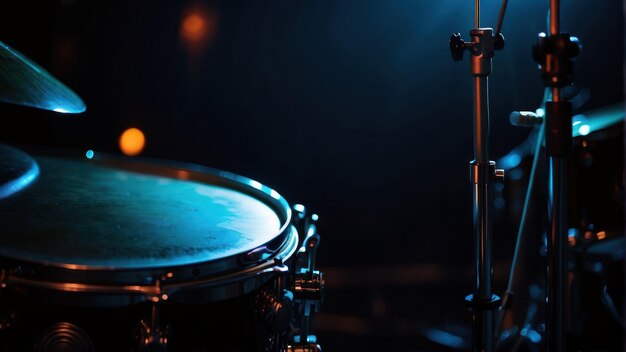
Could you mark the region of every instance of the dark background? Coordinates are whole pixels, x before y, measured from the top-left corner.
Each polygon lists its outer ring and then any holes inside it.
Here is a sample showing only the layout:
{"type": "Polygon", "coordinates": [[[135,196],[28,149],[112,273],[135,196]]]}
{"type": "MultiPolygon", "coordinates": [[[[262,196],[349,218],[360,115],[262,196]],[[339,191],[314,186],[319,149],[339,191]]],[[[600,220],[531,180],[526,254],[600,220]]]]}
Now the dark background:
{"type": "MultiPolygon", "coordinates": [[[[423,1],[312,1],[274,0],[252,1],[64,1],[24,1],[5,3],[0,14],[0,39],[37,62],[79,94],[87,105],[87,112],[79,116],[63,116],[52,112],[2,105],[0,136],[6,143],[31,144],[118,153],[117,138],[127,127],[138,127],[146,133],[147,144],[142,156],[197,163],[244,175],[276,189],[291,203],[302,203],[320,215],[320,230],[323,237],[318,263],[327,272],[328,290],[324,313],[317,323],[322,344],[329,350],[438,348],[424,337],[424,325],[468,323],[461,298],[471,290],[471,194],[467,164],[472,158],[472,110],[469,62],[452,63],[447,41],[452,32],[461,32],[466,40],[473,23],[473,2],[457,0],[423,1]],[[181,38],[181,23],[188,11],[201,11],[215,27],[193,50],[181,38]]],[[[511,126],[507,117],[512,110],[536,110],[544,92],[530,49],[538,32],[546,30],[547,1],[510,1],[503,30],[507,39],[506,48],[495,56],[491,79],[491,146],[494,160],[526,140],[529,130],[511,126]]],[[[623,33],[622,2],[618,0],[588,1],[563,1],[563,29],[579,36],[585,47],[575,65],[575,83],[590,92],[589,101],[578,111],[588,111],[623,101],[623,33]]],[[[496,286],[501,292],[511,256],[514,233],[510,222],[498,227],[495,240],[496,286]]],[[[500,1],[482,1],[482,25],[494,27],[500,1]]]]}

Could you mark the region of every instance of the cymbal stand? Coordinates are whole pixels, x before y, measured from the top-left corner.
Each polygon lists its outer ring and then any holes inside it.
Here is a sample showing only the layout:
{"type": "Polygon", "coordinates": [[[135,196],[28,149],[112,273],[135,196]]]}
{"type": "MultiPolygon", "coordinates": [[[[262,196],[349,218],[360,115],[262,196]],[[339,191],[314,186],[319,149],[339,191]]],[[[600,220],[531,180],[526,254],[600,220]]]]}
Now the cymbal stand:
{"type": "Polygon", "coordinates": [[[566,332],[565,305],[567,297],[567,243],[568,239],[567,226],[567,176],[566,162],[572,143],[572,113],[571,104],[561,97],[560,89],[572,83],[572,66],[571,59],[577,56],[580,48],[578,39],[560,31],[560,0],[550,0],[550,36],[540,32],[537,43],[533,48],[533,57],[541,67],[541,76],[546,87],[552,88],[552,100],[546,104],[546,151],[549,158],[549,185],[548,199],[549,223],[547,247],[548,266],[547,270],[546,315],[546,340],[548,352],[560,352],[566,350],[565,336],[566,332]]]}
{"type": "Polygon", "coordinates": [[[491,258],[492,226],[493,184],[504,179],[504,171],[496,169],[494,161],[489,160],[489,106],[488,77],[491,73],[492,61],[495,51],[503,48],[504,44],[502,35],[494,36],[492,28],[480,28],[480,0],[475,0],[475,28],[471,29],[470,34],[472,41],[467,43],[462,40],[459,34],[453,35],[450,40],[450,47],[454,61],[461,61],[465,50],[470,51],[470,64],[473,81],[474,152],[474,160],[470,162],[470,175],[473,186],[473,206],[474,240],[473,248],[474,262],[474,270],[473,293],[467,296],[466,300],[472,309],[473,351],[488,352],[494,351],[494,318],[495,309],[499,306],[500,298],[493,293],[492,282],[492,263],[491,258]]]}

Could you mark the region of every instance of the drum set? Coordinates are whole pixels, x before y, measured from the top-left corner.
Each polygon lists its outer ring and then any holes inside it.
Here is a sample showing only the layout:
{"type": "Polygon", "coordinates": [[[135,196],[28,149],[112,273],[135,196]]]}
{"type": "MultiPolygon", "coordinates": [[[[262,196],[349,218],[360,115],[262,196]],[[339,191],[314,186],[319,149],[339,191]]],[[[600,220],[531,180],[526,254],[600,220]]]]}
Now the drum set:
{"type": "MultiPolygon", "coordinates": [[[[223,171],[187,164],[125,158],[92,151],[60,150],[0,145],[0,351],[74,352],[113,351],[320,351],[320,346],[310,328],[310,318],[321,306],[324,288],[323,274],[316,269],[316,252],[320,239],[316,224],[318,216],[299,204],[291,205],[276,191],[254,180],[223,171]]],[[[0,43],[0,101],[64,113],[85,112],[85,104],[77,95],[36,64],[4,43],[0,43]]]]}
{"type": "MultiPolygon", "coordinates": [[[[324,291],[324,276],[316,267],[316,252],[321,239],[316,226],[319,217],[300,204],[289,204],[278,192],[254,180],[235,174],[196,165],[116,156],[98,152],[0,145],[0,351],[73,352],[112,351],[322,351],[311,326],[311,318],[320,309],[324,291]]],[[[535,112],[516,112],[511,115],[512,124],[533,128],[528,140],[498,160],[499,170],[489,151],[489,77],[495,52],[504,48],[503,23],[507,1],[503,1],[496,30],[480,27],[480,0],[475,0],[475,27],[470,31],[471,41],[465,42],[458,33],[449,39],[453,58],[459,61],[469,51],[474,101],[474,159],[470,162],[474,223],[474,288],[466,300],[472,313],[473,351],[523,351],[618,350],[623,349],[624,245],[623,129],[624,107],[620,105],[575,115],[564,89],[574,81],[572,59],[579,53],[578,39],[559,31],[559,0],[550,0],[550,34],[540,34],[533,52],[546,86],[543,101],[535,112]],[[520,226],[508,286],[501,299],[494,291],[492,253],[493,222],[499,215],[520,226]]],[[[85,103],[71,90],[21,53],[0,42],[0,102],[66,113],[85,112],[85,103]]]]}
{"type": "Polygon", "coordinates": [[[474,225],[474,286],[466,300],[472,312],[472,331],[473,351],[616,351],[624,349],[624,271],[624,240],[623,133],[624,108],[622,104],[584,114],[573,115],[573,108],[566,90],[573,82],[573,60],[579,53],[580,45],[577,38],[560,30],[560,0],[549,0],[549,33],[540,33],[532,52],[545,85],[544,100],[535,112],[513,112],[510,118],[514,125],[534,128],[528,140],[498,161],[504,169],[496,169],[496,163],[490,160],[489,141],[489,91],[488,78],[495,53],[504,48],[504,36],[500,33],[508,1],[503,0],[496,30],[480,27],[480,0],[475,0],[475,27],[470,31],[471,41],[465,42],[458,33],[449,38],[452,57],[456,62],[462,60],[465,52],[469,52],[471,74],[473,81],[474,123],[474,159],[470,164],[470,177],[474,191],[473,203],[474,225]],[[492,252],[493,222],[499,212],[493,207],[497,199],[506,212],[505,216],[519,224],[507,289],[501,298],[494,292],[492,280],[492,252]]]}

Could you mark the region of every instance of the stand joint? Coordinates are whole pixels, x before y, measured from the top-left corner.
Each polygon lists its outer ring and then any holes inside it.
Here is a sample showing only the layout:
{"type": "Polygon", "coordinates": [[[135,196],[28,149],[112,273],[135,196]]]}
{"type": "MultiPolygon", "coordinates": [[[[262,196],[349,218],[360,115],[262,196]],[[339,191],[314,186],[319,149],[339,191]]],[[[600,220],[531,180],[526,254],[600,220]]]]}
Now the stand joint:
{"type": "Polygon", "coordinates": [[[473,184],[489,184],[495,182],[504,182],[505,172],[503,169],[496,169],[496,164],[494,161],[484,162],[478,162],[474,160],[470,164],[470,179],[473,184]]]}
{"type": "Polygon", "coordinates": [[[547,87],[563,87],[572,84],[573,69],[572,60],[579,54],[581,47],[578,38],[565,33],[547,36],[544,32],[538,34],[537,43],[532,47],[533,59],[541,66],[541,77],[547,87]]]}

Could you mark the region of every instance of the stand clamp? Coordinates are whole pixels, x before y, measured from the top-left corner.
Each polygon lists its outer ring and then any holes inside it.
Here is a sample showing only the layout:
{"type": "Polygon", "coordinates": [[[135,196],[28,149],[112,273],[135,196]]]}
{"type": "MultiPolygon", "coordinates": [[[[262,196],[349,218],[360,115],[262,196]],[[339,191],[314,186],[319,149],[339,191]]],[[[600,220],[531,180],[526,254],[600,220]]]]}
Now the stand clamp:
{"type": "Polygon", "coordinates": [[[545,86],[552,87],[563,87],[572,84],[572,77],[573,73],[572,60],[579,54],[581,47],[578,38],[565,33],[547,36],[544,32],[538,34],[537,44],[533,46],[532,52],[534,61],[538,63],[541,67],[541,78],[543,79],[545,86]]]}
{"type": "MultiPolygon", "coordinates": [[[[533,46],[533,58],[539,65],[541,69],[541,77],[546,87],[561,88],[572,84],[573,76],[573,69],[572,60],[579,54],[581,47],[578,38],[565,33],[548,36],[541,32],[538,36],[537,44],[533,46]]],[[[570,102],[558,100],[546,103],[546,150],[549,156],[566,157],[571,148],[572,138],[572,126],[571,122],[572,110],[570,102]]]]}
{"type": "Polygon", "coordinates": [[[470,31],[470,35],[472,38],[472,42],[465,42],[461,37],[460,33],[453,34],[450,38],[449,45],[453,61],[462,61],[463,59],[465,50],[469,51],[472,55],[480,56],[486,54],[488,59],[494,58],[494,50],[499,51],[503,49],[505,45],[504,37],[501,32],[494,37],[490,28],[475,28],[470,31]],[[487,30],[489,36],[485,36],[487,30]]]}
{"type": "Polygon", "coordinates": [[[317,214],[307,215],[304,206],[297,204],[293,207],[294,213],[294,223],[299,233],[304,236],[301,246],[296,255],[293,277],[294,295],[294,301],[298,307],[299,315],[299,331],[293,337],[292,343],[288,346],[287,350],[291,352],[317,352],[322,350],[317,341],[315,334],[310,334],[310,319],[313,312],[319,312],[320,307],[323,300],[324,286],[324,282],[323,273],[315,269],[316,253],[320,241],[320,237],[315,224],[318,219],[317,214]]]}

